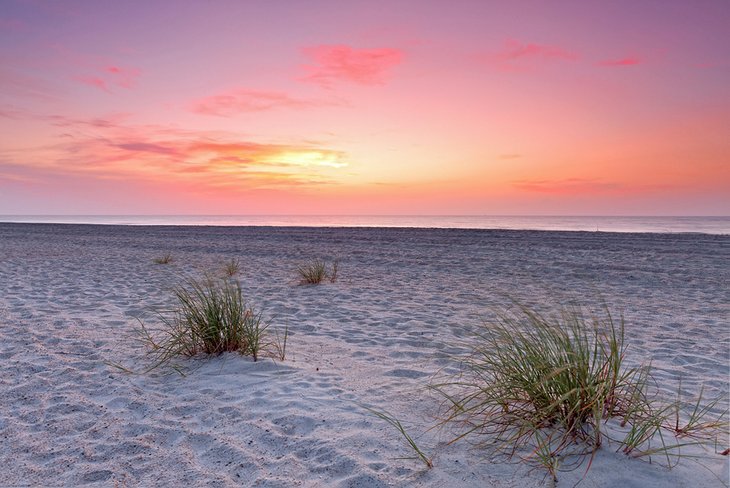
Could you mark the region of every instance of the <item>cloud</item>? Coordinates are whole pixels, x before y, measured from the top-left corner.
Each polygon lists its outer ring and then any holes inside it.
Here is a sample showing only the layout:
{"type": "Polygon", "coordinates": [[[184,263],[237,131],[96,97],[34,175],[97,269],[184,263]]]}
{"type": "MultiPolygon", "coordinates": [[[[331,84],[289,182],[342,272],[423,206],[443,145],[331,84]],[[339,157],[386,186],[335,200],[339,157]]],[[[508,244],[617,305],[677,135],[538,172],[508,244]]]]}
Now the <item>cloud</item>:
{"type": "Polygon", "coordinates": [[[637,65],[643,62],[642,60],[634,56],[623,58],[599,61],[598,66],[610,67],[614,67],[629,66],[637,65]]]}
{"type": "Polygon", "coordinates": [[[578,54],[555,46],[532,43],[525,43],[514,40],[506,40],[500,50],[487,55],[487,62],[496,69],[507,72],[516,72],[529,70],[534,68],[538,65],[556,61],[575,61],[579,59],[578,54]]]}
{"type": "Polygon", "coordinates": [[[307,73],[301,80],[311,82],[327,87],[338,82],[346,82],[365,85],[378,85],[384,83],[389,70],[403,61],[403,54],[401,50],[389,48],[359,49],[344,45],[320,45],[303,49],[304,54],[313,61],[313,64],[305,65],[304,69],[307,73]]]}
{"type": "Polygon", "coordinates": [[[54,144],[5,155],[5,178],[24,176],[17,168],[23,168],[25,175],[32,173],[37,179],[46,174],[48,182],[60,176],[74,178],[89,178],[182,184],[203,191],[213,191],[224,188],[236,192],[294,187],[298,188],[317,187],[331,183],[339,169],[347,166],[346,153],[311,142],[275,144],[244,140],[231,133],[194,132],[159,126],[132,126],[116,122],[125,119],[123,114],[105,118],[87,119],[74,119],[58,116],[48,118],[54,125],[63,129],[63,136],[54,144]]]}
{"type": "Polygon", "coordinates": [[[508,160],[517,159],[522,157],[522,155],[517,153],[508,153],[504,154],[500,154],[498,159],[504,160],[508,160]]]}
{"type": "Polygon", "coordinates": [[[50,101],[58,98],[60,93],[57,87],[53,84],[43,79],[30,76],[20,71],[13,69],[11,64],[0,58],[0,92],[5,95],[9,95],[13,98],[17,97],[45,101],[50,101]]]}
{"type": "Polygon", "coordinates": [[[279,167],[279,168],[326,167],[339,168],[347,166],[344,153],[334,150],[308,145],[263,144],[250,142],[234,142],[198,141],[190,144],[186,149],[189,153],[200,155],[212,155],[211,161],[218,161],[225,160],[240,166],[279,167]]]}
{"type": "Polygon", "coordinates": [[[53,125],[58,127],[81,128],[104,129],[117,129],[123,127],[123,122],[131,117],[131,113],[118,112],[104,117],[82,118],[76,118],[60,115],[54,115],[42,116],[43,119],[48,121],[53,125]]]}
{"type": "Polygon", "coordinates": [[[101,71],[106,74],[107,78],[110,79],[113,84],[125,88],[132,88],[140,74],[140,70],[133,68],[124,68],[112,65],[104,67],[101,71]]]}
{"type": "Polygon", "coordinates": [[[13,183],[30,184],[34,183],[38,180],[32,176],[32,168],[30,172],[25,166],[0,160],[0,182],[13,183]]]}
{"type": "Polygon", "coordinates": [[[83,84],[97,88],[108,93],[112,93],[111,87],[118,87],[128,89],[132,89],[140,73],[139,69],[132,68],[124,68],[113,65],[109,65],[94,69],[94,74],[74,76],[73,79],[83,84]]]}
{"type": "Polygon", "coordinates": [[[73,79],[86,85],[98,88],[106,92],[111,93],[106,81],[100,77],[92,76],[78,76],[73,79]]]}
{"type": "Polygon", "coordinates": [[[16,120],[26,118],[28,114],[12,106],[4,105],[0,105],[0,118],[14,119],[16,120]]]}
{"type": "Polygon", "coordinates": [[[239,89],[203,98],[194,102],[191,108],[193,112],[206,115],[212,115],[226,117],[234,116],[241,113],[256,112],[278,109],[303,109],[326,106],[339,105],[340,102],[332,101],[294,98],[285,93],[273,91],[263,91],[244,89],[239,89]]]}
{"type": "Polygon", "coordinates": [[[606,182],[595,179],[569,178],[560,180],[522,180],[513,182],[513,186],[518,189],[529,192],[551,194],[568,195],[606,193],[618,191],[624,189],[621,184],[613,182],[606,182]]]}
{"type": "Polygon", "coordinates": [[[127,151],[136,152],[142,152],[162,154],[173,155],[180,155],[179,151],[172,147],[168,147],[163,145],[146,142],[129,142],[127,143],[117,144],[116,147],[127,151]]]}
{"type": "Polygon", "coordinates": [[[118,60],[106,56],[92,55],[76,51],[62,44],[55,43],[51,47],[54,57],[53,62],[56,68],[70,74],[67,78],[109,93],[113,92],[113,88],[132,89],[135,85],[142,72],[138,68],[121,65],[118,60]]]}

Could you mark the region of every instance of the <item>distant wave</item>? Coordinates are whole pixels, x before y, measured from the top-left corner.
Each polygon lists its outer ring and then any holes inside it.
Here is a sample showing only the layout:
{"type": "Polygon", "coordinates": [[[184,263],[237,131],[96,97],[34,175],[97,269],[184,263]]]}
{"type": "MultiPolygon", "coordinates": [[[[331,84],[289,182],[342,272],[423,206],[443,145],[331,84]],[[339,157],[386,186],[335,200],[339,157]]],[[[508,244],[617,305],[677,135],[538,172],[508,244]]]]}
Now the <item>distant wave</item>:
{"type": "Polygon", "coordinates": [[[662,233],[696,233],[725,235],[730,234],[730,217],[637,217],[615,216],[369,216],[365,215],[349,216],[325,215],[174,215],[72,215],[64,216],[42,215],[0,215],[0,222],[91,224],[120,225],[226,226],[293,226],[316,227],[392,227],[490,229],[613,232],[662,233]]]}

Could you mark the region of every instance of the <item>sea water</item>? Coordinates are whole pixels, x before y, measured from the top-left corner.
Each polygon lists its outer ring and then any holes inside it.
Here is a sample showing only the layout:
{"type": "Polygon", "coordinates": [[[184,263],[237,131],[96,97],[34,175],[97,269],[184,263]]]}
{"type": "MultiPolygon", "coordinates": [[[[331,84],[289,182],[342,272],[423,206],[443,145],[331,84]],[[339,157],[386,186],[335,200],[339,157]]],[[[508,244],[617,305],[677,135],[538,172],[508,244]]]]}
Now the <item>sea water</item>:
{"type": "Polygon", "coordinates": [[[730,235],[730,217],[723,216],[701,217],[671,216],[542,216],[426,215],[247,215],[43,215],[0,215],[0,222],[57,223],[123,225],[259,226],[351,227],[406,227],[429,228],[492,229],[570,231],[664,233],[696,233],[730,235]]]}

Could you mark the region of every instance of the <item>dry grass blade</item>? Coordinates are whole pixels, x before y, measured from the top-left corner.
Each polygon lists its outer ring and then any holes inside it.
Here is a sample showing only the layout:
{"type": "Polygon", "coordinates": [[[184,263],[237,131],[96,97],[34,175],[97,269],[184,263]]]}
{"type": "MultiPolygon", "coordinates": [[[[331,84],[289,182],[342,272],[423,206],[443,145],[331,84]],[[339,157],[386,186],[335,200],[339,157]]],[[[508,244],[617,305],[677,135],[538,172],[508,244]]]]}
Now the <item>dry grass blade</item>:
{"type": "Polygon", "coordinates": [[[681,381],[678,390],[678,395],[675,416],[674,433],[679,437],[692,437],[707,438],[708,433],[718,429],[722,429],[727,427],[727,421],[723,420],[727,418],[728,410],[726,409],[718,416],[713,417],[712,412],[716,408],[720,401],[720,397],[703,404],[704,390],[704,385],[701,389],[696,399],[691,405],[691,411],[686,412],[686,415],[682,416],[681,381]]]}
{"type": "Polygon", "coordinates": [[[400,421],[392,415],[385,411],[378,410],[364,406],[362,407],[377,417],[387,422],[391,425],[396,428],[406,441],[409,446],[417,456],[404,458],[402,459],[417,459],[424,463],[428,468],[432,468],[433,464],[430,457],[427,456],[419,447],[413,438],[409,435],[400,421]]]}
{"type": "Polygon", "coordinates": [[[275,349],[277,357],[282,361],[284,361],[286,357],[286,351],[289,333],[289,328],[286,326],[282,335],[280,336],[278,329],[275,332],[276,337],[273,345],[275,349]]]}

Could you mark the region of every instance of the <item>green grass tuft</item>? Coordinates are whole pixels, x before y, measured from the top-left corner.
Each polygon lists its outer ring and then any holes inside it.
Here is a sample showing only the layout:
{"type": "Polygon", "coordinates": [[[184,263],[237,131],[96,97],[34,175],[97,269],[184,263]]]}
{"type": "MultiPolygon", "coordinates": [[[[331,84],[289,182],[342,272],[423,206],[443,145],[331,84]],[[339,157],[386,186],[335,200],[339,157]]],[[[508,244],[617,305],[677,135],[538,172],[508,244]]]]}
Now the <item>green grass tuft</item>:
{"type": "Polygon", "coordinates": [[[510,456],[518,454],[543,466],[555,477],[563,461],[576,455],[579,463],[606,443],[617,445],[619,451],[636,456],[660,454],[671,464],[669,454],[690,443],[681,441],[680,437],[691,435],[697,442],[715,437],[728,425],[724,420],[726,412],[710,419],[710,412],[716,402],[700,407],[701,397],[692,405],[687,422],[679,422],[679,401],[673,403],[659,400],[652,382],[650,366],[627,367],[624,360],[626,350],[623,316],[616,322],[606,307],[601,316],[586,317],[579,308],[564,308],[555,316],[545,316],[517,303],[517,312],[501,315],[496,323],[484,325],[470,344],[472,354],[463,360],[464,371],[436,382],[431,386],[445,397],[446,413],[445,422],[455,422],[461,429],[454,441],[467,437],[483,439],[497,450],[510,456]]]}
{"type": "Polygon", "coordinates": [[[300,284],[319,284],[328,278],[331,283],[333,283],[337,280],[339,265],[339,261],[335,259],[332,265],[331,271],[328,271],[326,262],[318,259],[313,259],[297,267],[297,272],[300,278],[300,284]]]}
{"type": "Polygon", "coordinates": [[[173,290],[176,306],[173,310],[158,313],[162,328],[153,332],[141,321],[141,335],[153,358],[150,370],[167,363],[177,356],[193,356],[199,354],[219,354],[225,352],[236,352],[251,356],[256,362],[262,353],[277,352],[279,357],[283,359],[282,347],[277,339],[272,340],[268,332],[269,324],[263,321],[262,314],[257,312],[244,300],[240,284],[226,279],[216,279],[208,277],[202,280],[190,279],[173,290]]]}
{"type": "Polygon", "coordinates": [[[232,258],[228,261],[227,261],[224,267],[224,274],[228,277],[232,277],[240,273],[241,264],[240,266],[240,260],[232,258]]]}
{"type": "Polygon", "coordinates": [[[153,258],[153,262],[156,264],[168,264],[172,262],[173,260],[171,253],[167,253],[162,256],[154,259],[153,258]]]}

